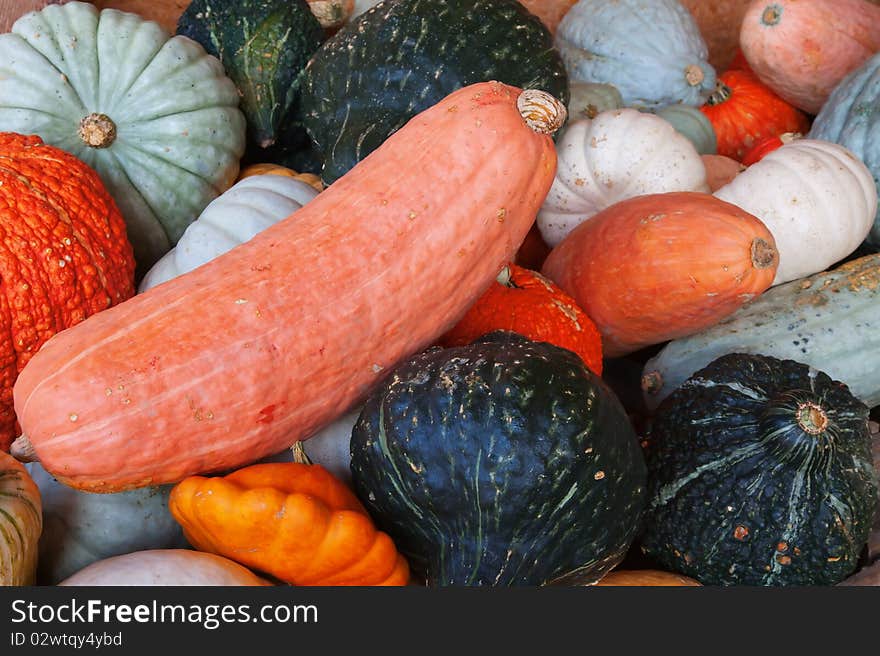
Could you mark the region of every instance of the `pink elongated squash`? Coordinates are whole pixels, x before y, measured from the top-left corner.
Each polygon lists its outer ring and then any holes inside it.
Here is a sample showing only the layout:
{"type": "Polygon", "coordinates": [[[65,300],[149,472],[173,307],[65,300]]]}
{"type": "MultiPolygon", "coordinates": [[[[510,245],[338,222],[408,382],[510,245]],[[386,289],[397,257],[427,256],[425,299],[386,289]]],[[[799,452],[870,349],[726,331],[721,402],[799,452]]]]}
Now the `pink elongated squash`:
{"type": "Polygon", "coordinates": [[[811,114],[818,112],[840,80],[880,49],[880,6],[866,0],[752,0],[744,16],[740,31],[740,46],[749,65],[761,80],[787,102],[811,114]]]}
{"type": "Polygon", "coordinates": [[[552,182],[557,162],[551,135],[565,120],[565,106],[547,94],[489,82],[465,87],[414,118],[360,164],[307,205],[250,240],[189,273],[151,289],[50,339],[21,372],[13,392],[23,434],[12,447],[19,457],[35,456],[60,481],[78,489],[106,492],[179,481],[186,476],[241,467],[308,437],[361,399],[400,360],[425,347],[450,328],[489,285],[523,241],[552,182]]]}

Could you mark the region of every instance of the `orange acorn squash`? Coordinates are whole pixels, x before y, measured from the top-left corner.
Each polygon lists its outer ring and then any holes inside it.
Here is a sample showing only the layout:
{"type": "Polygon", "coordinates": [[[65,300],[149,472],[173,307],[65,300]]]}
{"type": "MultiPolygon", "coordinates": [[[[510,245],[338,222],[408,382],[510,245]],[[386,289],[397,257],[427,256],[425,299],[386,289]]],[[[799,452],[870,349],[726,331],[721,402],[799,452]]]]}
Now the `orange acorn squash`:
{"type": "Polygon", "coordinates": [[[0,449],[6,451],[18,433],[13,405],[13,386],[18,375],[45,341],[55,334],[82,321],[88,317],[134,295],[134,260],[122,216],[96,173],[84,163],[68,153],[42,142],[39,137],[0,132],[0,279],[3,283],[4,299],[0,306],[0,324],[4,337],[0,342],[0,449]]]}
{"type": "Polygon", "coordinates": [[[272,463],[248,466],[222,478],[188,477],[174,487],[169,500],[169,508],[191,544],[199,550],[220,555],[294,585],[407,585],[410,569],[388,535],[378,530],[354,493],[320,466],[295,463],[272,463]]]}
{"type": "Polygon", "coordinates": [[[731,204],[700,192],[676,192],[640,196],[614,204],[574,229],[549,255],[541,271],[571,296],[599,327],[606,357],[622,356],[641,348],[700,331],[725,318],[771,285],[779,262],[773,235],[759,219],[731,204]]]}
{"type": "Polygon", "coordinates": [[[598,375],[602,374],[602,351],[600,335],[594,323],[577,305],[574,300],[538,272],[510,264],[502,272],[497,279],[454,327],[441,338],[440,345],[449,347],[468,344],[484,334],[497,330],[507,330],[516,332],[535,341],[544,341],[573,351],[579,355],[589,369],[598,375]]]}
{"type": "Polygon", "coordinates": [[[401,360],[431,344],[462,316],[521,245],[553,180],[557,160],[551,133],[565,121],[565,105],[544,93],[486,81],[458,90],[410,121],[334,185],[292,215],[195,270],[153,288],[59,335],[44,346],[16,382],[15,397],[23,432],[15,452],[37,456],[47,471],[72,487],[105,492],[178,481],[193,474],[234,469],[280,451],[309,436],[359,402],[401,360]]]}

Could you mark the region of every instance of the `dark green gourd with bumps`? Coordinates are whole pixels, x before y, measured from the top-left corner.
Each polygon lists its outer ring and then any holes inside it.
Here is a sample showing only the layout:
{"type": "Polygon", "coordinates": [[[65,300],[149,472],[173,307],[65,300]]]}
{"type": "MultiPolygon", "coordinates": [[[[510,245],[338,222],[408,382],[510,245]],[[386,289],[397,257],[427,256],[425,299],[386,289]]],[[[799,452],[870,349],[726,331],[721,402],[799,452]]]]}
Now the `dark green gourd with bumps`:
{"type": "Polygon", "coordinates": [[[321,46],[306,68],[302,92],[302,122],[324,157],[323,181],[330,185],[376,148],[415,115],[433,105],[453,91],[473,83],[494,80],[522,88],[542,89],[564,102],[568,102],[568,84],[564,66],[546,27],[516,0],[386,0],[349,23],[321,46]]]}
{"type": "Polygon", "coordinates": [[[649,498],[641,541],[642,549],[662,565],[711,585],[828,585],[838,583],[854,571],[869,534],[878,492],[872,460],[867,407],[854,397],[845,385],[804,364],[760,355],[731,354],[719,358],[696,373],[657,407],[647,444],[649,498]]]}
{"type": "Polygon", "coordinates": [[[388,532],[408,559],[416,576],[421,574],[430,585],[505,586],[595,582],[622,560],[634,537],[645,498],[645,465],[638,440],[617,398],[572,352],[506,332],[494,332],[469,345],[447,349],[433,348],[412,358],[393,371],[367,401],[351,434],[352,475],[357,493],[383,531],[388,532]]]}

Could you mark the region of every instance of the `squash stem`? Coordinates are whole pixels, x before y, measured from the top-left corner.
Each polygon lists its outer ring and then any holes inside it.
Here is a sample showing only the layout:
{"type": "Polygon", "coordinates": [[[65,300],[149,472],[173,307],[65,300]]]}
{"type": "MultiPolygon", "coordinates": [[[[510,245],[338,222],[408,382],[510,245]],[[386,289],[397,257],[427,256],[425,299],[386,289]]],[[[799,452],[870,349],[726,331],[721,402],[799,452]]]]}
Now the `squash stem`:
{"type": "Polygon", "coordinates": [[[565,122],[567,118],[567,111],[564,104],[547,92],[535,89],[526,89],[517,97],[517,107],[526,124],[536,132],[551,135],[557,131],[565,122]]]}
{"type": "Polygon", "coordinates": [[[106,114],[92,113],[81,120],[79,127],[79,135],[83,142],[87,145],[94,148],[105,148],[111,145],[115,139],[117,134],[117,130],[115,124],[106,114]]]}
{"type": "Polygon", "coordinates": [[[783,10],[779,5],[774,3],[766,7],[761,17],[761,24],[768,26],[772,26],[777,25],[780,21],[782,16],[783,10]]]}
{"type": "Polygon", "coordinates": [[[685,68],[685,78],[690,86],[698,86],[704,79],[705,75],[701,67],[697,65],[691,64],[685,68]]]}
{"type": "Polygon", "coordinates": [[[40,462],[33,445],[25,435],[21,435],[15,440],[13,442],[10,448],[10,454],[21,462],[40,462]]]}
{"type": "Polygon", "coordinates": [[[753,266],[757,269],[765,269],[778,264],[778,253],[775,247],[763,239],[757,238],[753,240],[751,247],[751,259],[753,266]]]}
{"type": "Polygon", "coordinates": [[[706,101],[707,105],[714,106],[729,100],[732,94],[732,89],[727,85],[720,81],[718,81],[714,92],[710,95],[706,101]]]}
{"type": "Polygon", "coordinates": [[[653,395],[659,393],[663,386],[663,379],[661,373],[657,371],[652,371],[643,375],[641,381],[641,388],[646,394],[653,395]]]}
{"type": "Polygon", "coordinates": [[[806,402],[799,405],[797,411],[797,420],[798,424],[803,431],[811,435],[816,435],[820,434],[827,428],[829,421],[826,413],[821,407],[811,402],[806,402]]]}

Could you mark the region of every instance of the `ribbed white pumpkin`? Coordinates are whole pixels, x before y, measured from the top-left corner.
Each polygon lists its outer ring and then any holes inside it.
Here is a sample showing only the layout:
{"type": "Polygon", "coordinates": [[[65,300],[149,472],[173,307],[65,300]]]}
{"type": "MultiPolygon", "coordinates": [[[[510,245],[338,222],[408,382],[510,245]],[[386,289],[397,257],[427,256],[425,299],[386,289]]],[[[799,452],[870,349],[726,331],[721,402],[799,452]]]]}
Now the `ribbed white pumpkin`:
{"type": "Polygon", "coordinates": [[[247,177],[237,183],[209,204],[196,221],[189,225],[177,245],[157,262],[146,275],[139,286],[139,293],[196,268],[252,238],[262,230],[290,215],[316,196],[318,192],[307,183],[286,176],[266,174],[247,177]]]}
{"type": "Polygon", "coordinates": [[[271,584],[243,566],[227,558],[214,554],[184,549],[138,551],[102,560],[88,566],[58,584],[60,586],[263,586],[271,584]]]}
{"type": "Polygon", "coordinates": [[[34,583],[38,554],[38,543],[42,528],[42,517],[41,496],[38,488],[23,465],[7,453],[0,451],[0,586],[15,586],[30,585],[34,583]]]}
{"type": "Polygon", "coordinates": [[[714,193],[716,197],[736,205],[762,220],[773,235],[779,254],[779,262],[774,285],[808,276],[826,269],[855,251],[871,230],[878,202],[877,190],[871,173],[862,161],[846,148],[831,142],[812,139],[798,139],[771,152],[714,193]]]}
{"type": "Polygon", "coordinates": [[[592,120],[582,119],[569,124],[557,144],[557,172],[552,186],[537,217],[537,225],[545,242],[553,248],[578,225],[612,204],[639,195],[679,191],[709,192],[705,166],[693,144],[667,121],[658,116],[627,108],[601,112],[592,120]]]}
{"type": "Polygon", "coordinates": [[[100,494],[83,492],[59,483],[38,463],[28,463],[27,468],[40,490],[42,500],[43,530],[39,543],[39,556],[37,583],[41,585],[54,585],[90,564],[102,559],[139,550],[185,547],[187,543],[180,526],[168,511],[168,497],[173,486],[145,487],[114,494],[100,494]]]}

